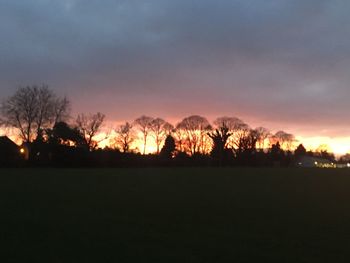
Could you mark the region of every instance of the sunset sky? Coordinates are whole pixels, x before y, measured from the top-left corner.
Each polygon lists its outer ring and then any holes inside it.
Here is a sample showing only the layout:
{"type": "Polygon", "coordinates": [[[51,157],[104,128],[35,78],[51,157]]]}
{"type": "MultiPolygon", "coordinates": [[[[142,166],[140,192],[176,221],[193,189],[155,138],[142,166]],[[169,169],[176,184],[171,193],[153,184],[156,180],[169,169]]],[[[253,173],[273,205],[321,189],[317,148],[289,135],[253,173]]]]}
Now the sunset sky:
{"type": "Polygon", "coordinates": [[[212,121],[215,117],[227,115],[239,117],[252,126],[264,126],[274,131],[283,130],[294,134],[303,142],[311,147],[324,143],[329,144],[335,152],[344,153],[350,150],[350,84],[350,1],[344,0],[177,0],[0,0],[0,100],[8,97],[20,86],[46,83],[59,95],[66,95],[72,100],[73,114],[99,111],[105,113],[110,123],[134,119],[143,114],[166,119],[173,123],[188,115],[200,114],[212,121]]]}

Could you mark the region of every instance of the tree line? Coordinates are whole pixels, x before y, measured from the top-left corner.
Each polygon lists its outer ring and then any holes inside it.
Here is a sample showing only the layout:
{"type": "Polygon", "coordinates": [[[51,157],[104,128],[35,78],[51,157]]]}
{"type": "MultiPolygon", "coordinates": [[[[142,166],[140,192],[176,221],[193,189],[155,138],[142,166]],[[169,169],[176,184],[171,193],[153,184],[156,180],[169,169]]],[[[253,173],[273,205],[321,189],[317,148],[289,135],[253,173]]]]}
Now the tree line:
{"type": "MultiPolygon", "coordinates": [[[[62,161],[63,155],[69,156],[78,163],[84,163],[91,157],[110,159],[112,164],[116,162],[111,155],[128,163],[148,161],[152,163],[159,162],[167,163],[172,162],[194,164],[198,162],[202,164],[228,165],[232,164],[243,165],[271,165],[275,163],[286,165],[298,154],[318,155],[316,153],[307,152],[301,144],[295,149],[296,141],[293,135],[283,131],[272,133],[266,128],[262,127],[253,128],[237,117],[219,117],[211,124],[205,117],[197,115],[188,116],[175,125],[161,118],[143,115],[131,122],[126,122],[113,129],[105,134],[101,133],[106,116],[99,112],[91,114],[80,113],[75,119],[71,117],[71,103],[67,97],[58,97],[47,85],[22,87],[1,103],[0,110],[1,115],[0,124],[4,127],[15,130],[30,153],[30,160],[45,163],[49,163],[54,159],[62,161]],[[148,145],[151,139],[156,149],[152,156],[146,155],[148,145]],[[98,148],[100,143],[108,139],[107,147],[103,150],[98,148]],[[134,144],[141,139],[142,143],[142,149],[136,150],[134,144]]],[[[330,154],[323,152],[324,157],[335,158],[330,154]]]]}

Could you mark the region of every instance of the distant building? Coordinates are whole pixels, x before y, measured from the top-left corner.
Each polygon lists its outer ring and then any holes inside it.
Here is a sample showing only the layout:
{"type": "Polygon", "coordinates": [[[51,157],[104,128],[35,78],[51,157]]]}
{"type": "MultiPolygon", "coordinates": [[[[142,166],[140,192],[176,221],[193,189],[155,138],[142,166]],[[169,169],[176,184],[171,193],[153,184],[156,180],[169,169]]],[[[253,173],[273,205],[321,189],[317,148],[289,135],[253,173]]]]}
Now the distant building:
{"type": "Polygon", "coordinates": [[[5,166],[10,166],[17,165],[21,159],[21,151],[20,147],[6,136],[1,136],[0,139],[0,166],[4,167],[5,166]]]}
{"type": "Polygon", "coordinates": [[[302,156],[297,159],[296,164],[297,167],[306,167],[325,168],[337,168],[337,164],[329,160],[317,157],[309,156],[302,156]]]}

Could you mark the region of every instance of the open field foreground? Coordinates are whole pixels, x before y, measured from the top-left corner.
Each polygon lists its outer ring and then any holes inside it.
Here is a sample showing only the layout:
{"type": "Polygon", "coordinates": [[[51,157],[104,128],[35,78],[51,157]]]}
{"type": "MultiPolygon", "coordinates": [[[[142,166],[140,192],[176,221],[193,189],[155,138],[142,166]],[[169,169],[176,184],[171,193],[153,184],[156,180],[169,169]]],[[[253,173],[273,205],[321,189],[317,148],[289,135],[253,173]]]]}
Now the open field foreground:
{"type": "Polygon", "coordinates": [[[350,262],[350,170],[286,169],[245,169],[185,168],[181,169],[126,169],[104,170],[0,170],[1,246],[0,262],[217,262],[350,262]]]}

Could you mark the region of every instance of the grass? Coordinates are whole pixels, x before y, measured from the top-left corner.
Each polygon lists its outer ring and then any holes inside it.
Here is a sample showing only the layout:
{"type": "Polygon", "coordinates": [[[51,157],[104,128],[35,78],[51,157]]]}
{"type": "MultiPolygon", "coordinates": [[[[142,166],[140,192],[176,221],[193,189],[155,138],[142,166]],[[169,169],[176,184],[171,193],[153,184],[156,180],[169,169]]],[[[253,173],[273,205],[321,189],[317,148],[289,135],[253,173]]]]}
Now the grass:
{"type": "Polygon", "coordinates": [[[246,169],[184,168],[180,169],[138,169],[62,170],[56,169],[0,170],[0,233],[1,247],[0,262],[200,262],[350,262],[350,170],[286,169],[246,169]]]}

